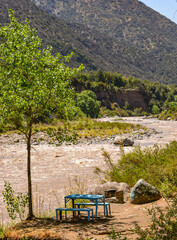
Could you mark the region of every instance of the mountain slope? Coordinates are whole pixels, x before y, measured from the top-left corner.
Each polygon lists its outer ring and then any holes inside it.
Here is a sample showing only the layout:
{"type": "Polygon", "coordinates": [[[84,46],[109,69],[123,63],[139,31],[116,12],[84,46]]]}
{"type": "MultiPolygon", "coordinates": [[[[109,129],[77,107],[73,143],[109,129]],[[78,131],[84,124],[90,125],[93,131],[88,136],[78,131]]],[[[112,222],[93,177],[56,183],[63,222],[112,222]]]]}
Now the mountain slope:
{"type": "MultiPolygon", "coordinates": [[[[52,45],[54,52],[60,52],[65,55],[73,51],[77,54],[72,61],[72,66],[78,66],[82,61],[87,70],[95,70],[99,68],[106,71],[118,72],[124,75],[138,77],[144,79],[157,80],[162,81],[166,80],[175,82],[177,78],[176,68],[174,68],[174,62],[176,63],[175,51],[176,51],[175,45],[170,44],[174,49],[174,54],[166,49],[162,52],[159,49],[159,54],[155,54],[151,51],[147,52],[145,48],[141,49],[134,45],[124,41],[121,38],[120,40],[107,35],[106,34],[90,28],[79,23],[72,23],[50,14],[39,8],[29,0],[1,0],[0,9],[0,23],[5,24],[8,22],[8,10],[9,8],[13,9],[18,20],[23,22],[26,17],[30,20],[32,27],[36,27],[38,34],[43,40],[45,45],[52,45]],[[167,53],[164,58],[164,51],[167,53]]],[[[68,4],[72,2],[72,0],[65,0],[68,4]]],[[[57,0],[49,2],[57,3],[57,0]]],[[[98,0],[100,3],[104,0],[98,0]]],[[[80,1],[84,3],[86,0],[80,1]]],[[[41,3],[44,0],[40,0],[41,3]]]]}
{"type": "Polygon", "coordinates": [[[153,49],[158,49],[160,45],[166,42],[169,48],[172,49],[176,48],[177,25],[137,0],[52,0],[31,0],[39,6],[48,11],[58,16],[63,19],[77,23],[83,24],[87,26],[92,29],[94,29],[116,39],[124,41],[137,46],[141,48],[149,51],[153,49]]]}
{"type": "Polygon", "coordinates": [[[135,77],[139,77],[143,76],[143,73],[146,72],[146,78],[152,78],[151,72],[146,69],[142,63],[145,58],[141,53],[130,47],[120,42],[117,42],[110,38],[107,38],[102,34],[96,31],[90,29],[82,25],[69,23],[55,17],[40,9],[34,4],[27,0],[1,0],[0,23],[4,24],[8,22],[8,9],[10,8],[14,10],[15,14],[19,21],[24,22],[26,17],[30,20],[32,27],[36,27],[39,35],[43,40],[45,45],[49,44],[53,46],[55,52],[60,52],[64,55],[73,51],[76,53],[76,57],[74,58],[72,62],[75,66],[82,62],[83,62],[88,70],[95,70],[98,68],[109,71],[116,71],[120,72],[125,75],[134,75],[135,77]],[[134,52],[134,57],[131,56],[132,52],[134,52]]]}
{"type": "Polygon", "coordinates": [[[171,79],[176,83],[177,75],[176,69],[177,51],[177,25],[139,1],[135,0],[51,0],[32,0],[40,7],[63,19],[76,23],[83,24],[88,27],[102,33],[106,36],[113,38],[116,42],[121,42],[137,49],[146,55],[146,59],[152,62],[152,66],[147,66],[156,80],[161,79],[171,79]]]}

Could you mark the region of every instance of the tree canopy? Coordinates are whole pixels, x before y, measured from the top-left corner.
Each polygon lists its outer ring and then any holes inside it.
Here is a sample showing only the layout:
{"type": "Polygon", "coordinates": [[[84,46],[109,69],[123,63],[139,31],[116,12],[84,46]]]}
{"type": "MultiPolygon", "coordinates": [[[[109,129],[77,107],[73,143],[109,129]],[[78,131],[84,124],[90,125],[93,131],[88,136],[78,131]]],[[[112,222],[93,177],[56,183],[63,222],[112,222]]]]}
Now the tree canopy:
{"type": "Polygon", "coordinates": [[[89,90],[84,90],[86,91],[82,91],[79,95],[78,93],[77,100],[77,104],[82,111],[83,112],[88,116],[86,117],[90,116],[91,118],[98,117],[99,112],[100,110],[101,102],[97,101],[97,98],[95,93],[89,90]]]}

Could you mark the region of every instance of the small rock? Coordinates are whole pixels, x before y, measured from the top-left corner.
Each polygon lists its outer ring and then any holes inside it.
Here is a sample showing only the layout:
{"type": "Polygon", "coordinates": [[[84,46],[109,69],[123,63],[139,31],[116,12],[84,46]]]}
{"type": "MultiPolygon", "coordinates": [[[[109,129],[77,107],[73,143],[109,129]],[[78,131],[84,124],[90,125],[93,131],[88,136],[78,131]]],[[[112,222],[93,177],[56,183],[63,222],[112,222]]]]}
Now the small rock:
{"type": "Polygon", "coordinates": [[[114,143],[116,145],[131,146],[133,146],[134,142],[133,139],[127,138],[128,137],[122,138],[124,137],[117,136],[116,138],[115,136],[114,143]]]}

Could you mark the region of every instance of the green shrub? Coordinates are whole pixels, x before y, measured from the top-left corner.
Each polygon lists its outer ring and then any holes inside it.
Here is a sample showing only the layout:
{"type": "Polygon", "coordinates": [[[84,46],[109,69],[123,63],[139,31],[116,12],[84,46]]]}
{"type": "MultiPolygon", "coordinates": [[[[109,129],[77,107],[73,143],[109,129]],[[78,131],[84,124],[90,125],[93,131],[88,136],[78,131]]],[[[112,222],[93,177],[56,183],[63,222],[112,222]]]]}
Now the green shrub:
{"type": "Polygon", "coordinates": [[[5,226],[2,220],[2,223],[0,225],[0,239],[5,239],[5,236],[6,232],[9,228],[14,226],[15,224],[15,222],[6,223],[5,226]]]}
{"type": "Polygon", "coordinates": [[[110,117],[117,116],[121,117],[125,117],[129,116],[129,115],[126,110],[122,109],[119,107],[112,107],[112,110],[108,109],[105,107],[101,107],[99,114],[99,117],[107,116],[110,117]]]}
{"type": "Polygon", "coordinates": [[[167,180],[172,178],[176,175],[177,169],[177,142],[174,141],[164,147],[159,147],[155,145],[151,148],[146,148],[142,150],[139,146],[135,147],[133,151],[125,154],[122,148],[122,155],[121,160],[119,160],[117,164],[113,163],[109,155],[110,154],[105,154],[105,160],[111,168],[108,170],[107,174],[112,181],[121,182],[125,182],[132,186],[140,179],[142,178],[148,182],[162,190],[166,190],[166,188],[170,185],[170,181],[167,180]]]}
{"type": "Polygon", "coordinates": [[[160,113],[160,108],[156,105],[154,104],[152,108],[152,112],[153,114],[157,114],[160,113]]]}
{"type": "Polygon", "coordinates": [[[55,128],[56,127],[51,128],[53,127],[48,127],[46,131],[49,136],[52,140],[57,142],[56,145],[59,146],[64,142],[70,142],[75,143],[77,139],[78,135],[73,131],[69,130],[65,128],[63,130],[61,127],[55,128]]]}
{"type": "Polygon", "coordinates": [[[163,120],[169,119],[173,120],[177,120],[177,111],[172,112],[171,110],[168,111],[166,110],[162,112],[158,115],[158,119],[163,120]]]}
{"type": "Polygon", "coordinates": [[[79,94],[77,96],[77,104],[78,106],[82,111],[84,113],[88,116],[86,117],[90,116],[91,118],[98,117],[98,116],[100,109],[101,103],[98,101],[95,93],[89,90],[84,90],[86,91],[83,91],[79,94]]]}
{"type": "Polygon", "coordinates": [[[6,231],[5,230],[4,226],[2,225],[0,225],[0,238],[1,240],[4,236],[6,231]]]}
{"type": "Polygon", "coordinates": [[[115,231],[113,227],[112,230],[109,234],[109,239],[112,240],[129,240],[127,237],[123,236],[122,235],[122,234],[115,231]]]}
{"type": "Polygon", "coordinates": [[[171,200],[171,203],[169,203],[168,207],[166,207],[165,211],[163,211],[159,208],[158,207],[154,208],[151,210],[149,210],[149,215],[151,215],[151,220],[152,222],[148,228],[143,229],[138,225],[136,225],[134,232],[136,232],[136,234],[138,234],[137,240],[176,240],[177,238],[177,194],[175,194],[171,200]]]}
{"type": "Polygon", "coordinates": [[[6,208],[8,212],[9,216],[12,220],[15,220],[17,218],[17,214],[20,218],[20,220],[22,220],[24,219],[25,211],[26,206],[28,206],[29,198],[28,194],[23,194],[20,192],[15,195],[15,193],[10,184],[10,183],[5,181],[4,185],[5,191],[2,192],[4,202],[6,203],[6,208]]]}

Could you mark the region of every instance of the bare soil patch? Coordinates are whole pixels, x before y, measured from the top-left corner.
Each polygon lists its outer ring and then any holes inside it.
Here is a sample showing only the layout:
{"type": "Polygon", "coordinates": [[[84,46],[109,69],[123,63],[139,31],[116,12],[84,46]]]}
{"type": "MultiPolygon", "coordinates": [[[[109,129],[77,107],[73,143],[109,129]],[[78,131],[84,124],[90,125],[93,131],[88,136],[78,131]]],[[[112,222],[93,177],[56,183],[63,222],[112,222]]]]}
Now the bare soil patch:
{"type": "Polygon", "coordinates": [[[157,206],[162,208],[163,210],[167,203],[162,199],[153,203],[138,205],[132,205],[131,203],[119,204],[111,204],[112,215],[104,218],[102,208],[100,207],[97,220],[92,220],[89,222],[87,221],[87,217],[82,216],[81,218],[72,218],[71,215],[67,219],[62,222],[56,222],[55,218],[49,218],[37,219],[33,221],[24,221],[18,224],[13,228],[6,234],[9,239],[15,239],[16,236],[18,240],[24,237],[38,239],[49,239],[53,240],[56,239],[79,240],[94,239],[101,240],[106,239],[109,234],[113,229],[121,234],[129,237],[132,239],[136,239],[136,234],[133,234],[131,230],[134,228],[135,224],[139,224],[140,226],[145,227],[150,223],[150,215],[149,217],[147,209],[157,206]]]}

